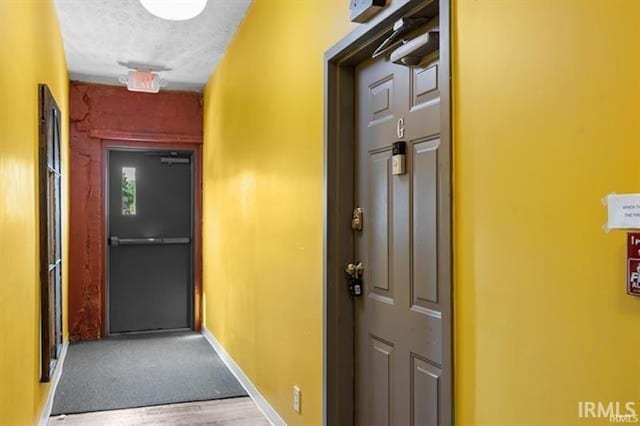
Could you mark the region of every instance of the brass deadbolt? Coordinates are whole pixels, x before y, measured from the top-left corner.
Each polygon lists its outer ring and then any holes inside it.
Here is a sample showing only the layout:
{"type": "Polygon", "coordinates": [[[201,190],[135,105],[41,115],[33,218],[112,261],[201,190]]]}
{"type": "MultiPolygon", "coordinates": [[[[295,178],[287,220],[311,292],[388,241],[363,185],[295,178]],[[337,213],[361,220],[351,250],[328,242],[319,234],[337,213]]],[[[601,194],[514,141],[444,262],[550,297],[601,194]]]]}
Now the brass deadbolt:
{"type": "Polygon", "coordinates": [[[363,209],[361,208],[356,208],[353,213],[352,224],[352,229],[358,231],[362,231],[363,227],[363,209]]]}

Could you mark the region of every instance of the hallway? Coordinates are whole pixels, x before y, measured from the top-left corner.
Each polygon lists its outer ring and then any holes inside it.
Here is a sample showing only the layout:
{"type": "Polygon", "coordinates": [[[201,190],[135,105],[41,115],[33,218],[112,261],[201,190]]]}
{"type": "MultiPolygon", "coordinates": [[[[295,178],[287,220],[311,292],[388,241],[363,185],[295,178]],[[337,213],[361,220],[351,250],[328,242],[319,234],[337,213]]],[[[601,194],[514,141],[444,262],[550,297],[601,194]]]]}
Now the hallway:
{"type": "Polygon", "coordinates": [[[640,422],[640,130],[640,58],[633,54],[640,43],[640,0],[27,0],[0,1],[0,426],[175,424],[306,426],[593,426],[640,422]]]}

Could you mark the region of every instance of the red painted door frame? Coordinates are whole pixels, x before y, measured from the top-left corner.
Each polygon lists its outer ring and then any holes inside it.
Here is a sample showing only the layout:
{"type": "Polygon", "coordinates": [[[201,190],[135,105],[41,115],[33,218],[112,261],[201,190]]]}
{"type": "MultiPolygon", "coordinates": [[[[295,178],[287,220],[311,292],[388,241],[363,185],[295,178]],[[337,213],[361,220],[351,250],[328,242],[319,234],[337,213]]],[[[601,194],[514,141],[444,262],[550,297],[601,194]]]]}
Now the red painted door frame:
{"type": "MultiPolygon", "coordinates": [[[[101,139],[101,162],[103,171],[101,182],[101,205],[105,207],[103,215],[104,242],[108,237],[105,223],[106,215],[106,191],[108,176],[106,164],[109,149],[118,148],[151,149],[192,151],[194,155],[194,251],[193,266],[194,270],[193,297],[193,316],[192,320],[193,330],[200,331],[202,320],[202,139],[191,137],[176,138],[175,135],[128,132],[98,131],[92,131],[91,136],[101,139]]],[[[106,336],[107,320],[107,308],[106,304],[107,296],[106,276],[107,272],[106,256],[107,244],[103,248],[102,258],[104,263],[102,281],[102,335],[106,336]]]]}

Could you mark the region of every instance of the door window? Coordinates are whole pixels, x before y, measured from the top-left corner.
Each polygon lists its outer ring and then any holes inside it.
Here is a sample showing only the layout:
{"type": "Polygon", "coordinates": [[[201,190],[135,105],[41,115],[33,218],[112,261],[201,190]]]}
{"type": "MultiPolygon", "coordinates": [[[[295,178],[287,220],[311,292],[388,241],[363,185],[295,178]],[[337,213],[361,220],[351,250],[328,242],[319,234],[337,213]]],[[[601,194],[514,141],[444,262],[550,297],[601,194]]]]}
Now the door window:
{"type": "Polygon", "coordinates": [[[122,167],[122,215],[136,215],[136,167],[122,167]]]}

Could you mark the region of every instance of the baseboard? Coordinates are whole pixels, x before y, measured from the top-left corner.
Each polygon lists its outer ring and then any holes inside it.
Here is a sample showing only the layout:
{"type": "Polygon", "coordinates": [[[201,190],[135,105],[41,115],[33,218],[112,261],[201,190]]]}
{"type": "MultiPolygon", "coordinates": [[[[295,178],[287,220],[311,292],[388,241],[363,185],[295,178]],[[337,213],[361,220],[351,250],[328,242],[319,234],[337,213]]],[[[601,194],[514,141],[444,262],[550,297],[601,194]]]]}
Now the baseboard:
{"type": "Polygon", "coordinates": [[[286,426],[286,422],[282,419],[242,370],[207,328],[203,326],[202,333],[205,338],[210,344],[233,374],[247,392],[251,398],[273,426],[286,426]]]}
{"type": "Polygon", "coordinates": [[[60,357],[57,363],[53,374],[51,378],[47,399],[42,411],[38,424],[40,426],[46,426],[48,422],[53,406],[54,399],[56,390],[62,373],[64,362],[66,357],[67,351],[69,344],[67,340],[63,345],[60,357]]]}

